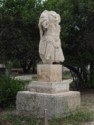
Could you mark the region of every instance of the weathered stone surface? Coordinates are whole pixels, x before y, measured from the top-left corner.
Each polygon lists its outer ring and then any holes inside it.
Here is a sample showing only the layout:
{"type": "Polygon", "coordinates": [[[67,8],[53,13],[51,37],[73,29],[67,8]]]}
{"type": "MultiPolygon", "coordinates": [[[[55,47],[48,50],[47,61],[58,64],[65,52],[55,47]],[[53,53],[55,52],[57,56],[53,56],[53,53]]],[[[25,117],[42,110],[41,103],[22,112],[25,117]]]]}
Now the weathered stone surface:
{"type": "Polygon", "coordinates": [[[56,93],[65,92],[69,91],[69,85],[72,81],[72,79],[67,79],[69,80],[65,80],[58,82],[47,82],[35,81],[31,81],[28,87],[28,90],[32,92],[46,93],[50,93],[51,94],[56,93]]]}
{"type": "Polygon", "coordinates": [[[37,67],[37,75],[38,81],[52,82],[57,82],[62,81],[62,65],[58,65],[48,64],[38,64],[37,67]]]}
{"type": "Polygon", "coordinates": [[[54,62],[62,62],[64,61],[64,57],[61,47],[60,33],[61,29],[60,31],[60,24],[59,26],[60,20],[60,15],[53,11],[49,11],[45,10],[46,11],[43,11],[40,17],[39,22],[40,38],[39,49],[39,53],[40,57],[42,60],[44,64],[52,64],[54,62]]]}
{"type": "Polygon", "coordinates": [[[66,115],[66,113],[70,113],[69,112],[74,110],[78,107],[80,106],[80,94],[79,92],[71,91],[62,93],[54,94],[48,94],[32,92],[26,91],[21,91],[23,92],[18,92],[16,102],[16,107],[19,115],[21,115],[29,117],[33,117],[40,118],[44,117],[44,110],[47,109],[47,113],[49,118],[55,117],[57,118],[62,117],[66,115]]]}

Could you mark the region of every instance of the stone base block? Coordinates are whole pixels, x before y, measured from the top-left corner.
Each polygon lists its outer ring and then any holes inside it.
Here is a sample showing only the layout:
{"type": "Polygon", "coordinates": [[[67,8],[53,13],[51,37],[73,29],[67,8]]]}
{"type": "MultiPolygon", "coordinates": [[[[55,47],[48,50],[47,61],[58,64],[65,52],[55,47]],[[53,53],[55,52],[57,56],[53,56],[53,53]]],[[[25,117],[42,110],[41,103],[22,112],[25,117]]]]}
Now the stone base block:
{"type": "Polygon", "coordinates": [[[29,87],[28,85],[28,90],[32,92],[46,93],[52,94],[57,93],[64,92],[68,92],[69,90],[69,85],[72,81],[72,79],[67,79],[69,80],[65,80],[58,82],[46,82],[34,81],[30,82],[29,87]]]}
{"type": "Polygon", "coordinates": [[[66,114],[74,110],[78,107],[80,106],[80,94],[79,92],[71,91],[62,93],[54,94],[37,93],[33,92],[25,91],[21,91],[23,92],[18,92],[16,102],[16,106],[18,114],[23,116],[39,118],[43,118],[44,116],[44,110],[47,109],[48,118],[54,118],[52,117],[59,118],[65,116],[66,114]]]}
{"type": "Polygon", "coordinates": [[[62,65],[50,64],[40,64],[38,65],[37,66],[37,75],[38,81],[40,81],[53,82],[62,81],[62,65]]]}

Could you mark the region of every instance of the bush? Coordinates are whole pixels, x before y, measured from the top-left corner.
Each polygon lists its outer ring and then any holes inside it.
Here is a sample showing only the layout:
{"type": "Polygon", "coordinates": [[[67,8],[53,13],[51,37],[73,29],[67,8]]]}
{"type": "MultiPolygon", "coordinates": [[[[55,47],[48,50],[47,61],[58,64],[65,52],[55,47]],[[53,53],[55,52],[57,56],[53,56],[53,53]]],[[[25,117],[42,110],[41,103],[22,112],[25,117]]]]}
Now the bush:
{"type": "Polygon", "coordinates": [[[3,108],[10,106],[14,104],[15,104],[16,96],[17,92],[23,90],[23,88],[22,84],[19,83],[18,80],[13,79],[15,78],[11,78],[8,76],[4,76],[0,77],[0,107],[3,108]]]}

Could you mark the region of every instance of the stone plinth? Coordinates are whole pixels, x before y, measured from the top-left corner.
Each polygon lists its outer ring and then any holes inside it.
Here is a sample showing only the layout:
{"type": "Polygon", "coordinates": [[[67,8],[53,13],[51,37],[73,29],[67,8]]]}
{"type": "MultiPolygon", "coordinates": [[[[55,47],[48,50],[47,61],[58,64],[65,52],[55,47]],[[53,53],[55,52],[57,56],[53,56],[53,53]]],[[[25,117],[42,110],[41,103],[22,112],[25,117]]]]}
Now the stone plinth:
{"type": "Polygon", "coordinates": [[[62,81],[62,65],[58,65],[48,64],[39,64],[41,65],[37,65],[37,75],[38,81],[42,81],[45,82],[43,81],[48,82],[57,82],[62,81]]]}
{"type": "Polygon", "coordinates": [[[53,118],[53,117],[57,118],[65,116],[66,114],[74,110],[78,107],[79,107],[80,103],[80,93],[78,92],[68,91],[70,92],[59,93],[53,94],[41,93],[26,91],[21,91],[23,92],[18,92],[17,96],[16,105],[17,110],[19,114],[25,116],[29,117],[42,118],[44,117],[44,110],[47,109],[48,118],[53,118]]]}
{"type": "Polygon", "coordinates": [[[54,93],[67,92],[69,91],[69,85],[72,81],[72,79],[67,79],[69,80],[65,80],[58,82],[48,82],[34,81],[30,82],[29,87],[28,85],[28,90],[32,92],[45,93],[53,94],[54,93]]]}
{"type": "Polygon", "coordinates": [[[47,109],[47,113],[49,118],[53,118],[54,117],[59,118],[64,116],[71,111],[75,110],[76,108],[80,106],[80,93],[78,92],[69,91],[69,84],[73,81],[69,79],[65,80],[62,80],[62,65],[42,64],[37,66],[38,77],[38,81],[32,81],[28,86],[28,91],[26,91],[18,92],[16,100],[16,108],[17,110],[19,115],[38,118],[43,118],[44,116],[44,110],[47,109]]]}

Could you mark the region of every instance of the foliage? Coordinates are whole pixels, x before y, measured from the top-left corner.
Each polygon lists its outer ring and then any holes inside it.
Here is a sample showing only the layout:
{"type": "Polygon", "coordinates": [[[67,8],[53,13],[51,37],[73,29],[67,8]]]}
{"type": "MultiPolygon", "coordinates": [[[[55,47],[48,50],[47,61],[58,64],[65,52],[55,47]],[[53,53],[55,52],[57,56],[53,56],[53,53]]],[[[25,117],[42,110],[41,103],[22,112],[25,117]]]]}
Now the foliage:
{"type": "Polygon", "coordinates": [[[40,13],[41,8],[40,4],[41,3],[36,0],[5,0],[7,1],[2,0],[0,4],[1,5],[0,8],[1,15],[0,16],[0,59],[6,63],[11,60],[12,61],[18,60],[19,61],[22,68],[23,68],[24,72],[27,72],[30,68],[31,66],[35,66],[37,60],[39,59],[38,54],[39,33],[38,30],[38,20],[40,13]]]}
{"type": "Polygon", "coordinates": [[[16,96],[17,92],[23,90],[23,88],[22,84],[18,82],[18,81],[13,78],[11,78],[7,76],[3,76],[1,77],[0,78],[0,107],[3,108],[7,107],[13,104],[15,104],[16,96]]]}
{"type": "Polygon", "coordinates": [[[94,87],[94,0],[57,0],[51,0],[53,1],[48,0],[46,1],[45,2],[45,7],[48,8],[50,9],[48,10],[54,10],[60,14],[61,16],[61,29],[62,29],[61,33],[62,47],[64,51],[65,59],[64,65],[72,71],[72,76],[73,74],[74,81],[77,81],[77,88],[90,88],[94,87]],[[90,68],[87,67],[89,66],[90,68]]]}

